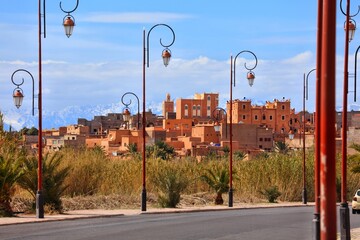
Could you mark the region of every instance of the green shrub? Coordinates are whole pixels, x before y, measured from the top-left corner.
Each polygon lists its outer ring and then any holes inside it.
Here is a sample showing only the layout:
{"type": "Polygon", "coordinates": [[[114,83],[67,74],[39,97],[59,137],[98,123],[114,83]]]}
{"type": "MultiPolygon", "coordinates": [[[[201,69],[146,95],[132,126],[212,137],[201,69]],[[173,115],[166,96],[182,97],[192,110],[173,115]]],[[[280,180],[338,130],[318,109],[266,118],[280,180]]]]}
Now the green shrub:
{"type": "Polygon", "coordinates": [[[270,203],[274,203],[278,200],[276,199],[282,194],[279,191],[277,186],[272,186],[268,188],[263,191],[260,192],[261,194],[265,196],[270,203]]]}
{"type": "Polygon", "coordinates": [[[187,179],[183,177],[180,171],[170,166],[165,166],[152,176],[151,180],[155,187],[158,191],[158,202],[161,207],[167,207],[174,208],[178,205],[180,201],[180,197],[181,193],[185,190],[189,183],[187,179]]]}

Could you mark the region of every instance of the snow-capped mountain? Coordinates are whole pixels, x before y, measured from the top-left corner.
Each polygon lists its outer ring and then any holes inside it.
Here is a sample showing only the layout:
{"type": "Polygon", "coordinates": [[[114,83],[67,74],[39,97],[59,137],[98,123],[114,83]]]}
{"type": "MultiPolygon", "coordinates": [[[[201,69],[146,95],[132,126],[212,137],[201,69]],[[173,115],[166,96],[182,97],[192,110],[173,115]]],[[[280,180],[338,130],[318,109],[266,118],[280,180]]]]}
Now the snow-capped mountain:
{"type": "MultiPolygon", "coordinates": [[[[65,126],[73,124],[77,124],[79,118],[84,118],[88,120],[92,120],[96,116],[104,116],[110,113],[120,113],[124,110],[124,105],[120,102],[106,105],[84,106],[70,106],[63,109],[59,111],[51,111],[43,110],[42,114],[43,118],[42,124],[44,129],[58,128],[62,126],[65,126]]],[[[14,130],[19,130],[24,127],[34,127],[38,128],[38,113],[36,109],[33,117],[31,111],[19,109],[13,109],[9,110],[3,110],[2,112],[4,115],[4,129],[8,130],[10,127],[14,130]]],[[[161,104],[150,104],[146,109],[152,109],[152,112],[156,114],[161,114],[161,104]]],[[[137,105],[135,108],[131,108],[131,111],[135,114],[137,111],[137,105]]]]}
{"type": "MultiPolygon", "coordinates": [[[[96,116],[106,115],[110,113],[120,113],[124,110],[124,105],[120,102],[114,103],[105,105],[85,106],[70,106],[63,109],[59,111],[51,111],[43,110],[43,129],[59,128],[59,127],[73,124],[77,124],[79,118],[84,118],[88,120],[92,120],[96,116]]],[[[4,115],[4,129],[9,130],[11,125],[12,130],[19,130],[24,127],[38,127],[38,114],[35,109],[35,116],[32,116],[31,111],[28,110],[16,109],[15,108],[10,110],[3,110],[2,112],[4,115]]],[[[161,103],[151,103],[147,105],[147,109],[151,109],[154,114],[161,114],[161,103]]],[[[348,111],[360,111],[360,105],[353,103],[348,105],[348,111]]],[[[137,106],[131,108],[131,112],[135,114],[137,111],[137,106]]],[[[338,106],[335,111],[342,112],[342,106],[338,106]]],[[[260,101],[256,101],[254,104],[262,105],[265,102],[260,101]]]]}

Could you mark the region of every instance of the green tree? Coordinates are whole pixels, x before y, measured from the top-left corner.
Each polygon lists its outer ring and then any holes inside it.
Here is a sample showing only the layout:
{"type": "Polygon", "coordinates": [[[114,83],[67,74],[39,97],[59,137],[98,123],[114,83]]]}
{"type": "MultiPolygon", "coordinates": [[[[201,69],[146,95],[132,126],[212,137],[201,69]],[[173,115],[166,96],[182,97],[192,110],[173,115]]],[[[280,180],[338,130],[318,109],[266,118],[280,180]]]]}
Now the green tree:
{"type": "MultiPolygon", "coordinates": [[[[44,202],[46,204],[53,210],[56,211],[61,212],[62,208],[60,199],[67,187],[63,184],[66,177],[68,176],[70,169],[69,167],[61,167],[61,161],[64,156],[57,152],[53,154],[46,154],[42,162],[42,169],[44,202]]],[[[37,190],[37,181],[38,177],[37,173],[38,165],[38,159],[35,157],[30,157],[24,161],[23,169],[24,173],[18,180],[19,185],[30,193],[35,201],[37,190]]]]}
{"type": "Polygon", "coordinates": [[[245,159],[246,155],[244,152],[240,151],[235,151],[234,154],[234,158],[237,160],[241,160],[245,159]]]}
{"type": "Polygon", "coordinates": [[[146,152],[148,157],[152,157],[155,159],[159,158],[163,160],[168,160],[172,158],[175,154],[175,152],[174,148],[162,141],[159,141],[154,144],[154,145],[146,147],[146,152]]]}
{"type": "Polygon", "coordinates": [[[351,146],[350,144],[350,148],[353,148],[357,153],[350,156],[349,157],[349,161],[353,161],[355,162],[355,166],[352,167],[351,170],[353,173],[360,173],[360,144],[353,143],[351,146]]]}
{"type": "Polygon", "coordinates": [[[160,171],[156,172],[151,179],[152,182],[158,191],[158,201],[161,207],[166,207],[175,208],[180,201],[181,193],[187,188],[189,181],[183,176],[182,176],[181,172],[174,168],[167,166],[169,167],[165,167],[160,171]]]}
{"type": "Polygon", "coordinates": [[[22,172],[20,167],[25,155],[24,151],[18,148],[16,139],[10,135],[0,132],[0,216],[12,216],[13,213],[10,205],[12,197],[14,193],[14,188],[18,179],[22,176],[22,172]]]}
{"type": "Polygon", "coordinates": [[[275,151],[280,152],[278,153],[286,154],[289,150],[289,145],[282,141],[276,141],[275,144],[275,151]]]}
{"type": "Polygon", "coordinates": [[[212,188],[216,193],[215,203],[216,205],[220,205],[224,203],[222,196],[222,194],[228,192],[229,190],[229,170],[223,167],[217,167],[213,169],[206,169],[206,173],[201,176],[201,180],[202,180],[208,184],[210,188],[212,188]]]}
{"type": "Polygon", "coordinates": [[[130,143],[127,147],[129,154],[135,159],[139,159],[140,155],[138,151],[137,144],[135,143],[130,143]]]}
{"type": "Polygon", "coordinates": [[[227,157],[229,156],[230,150],[229,146],[224,146],[223,148],[224,156],[227,157]]]}

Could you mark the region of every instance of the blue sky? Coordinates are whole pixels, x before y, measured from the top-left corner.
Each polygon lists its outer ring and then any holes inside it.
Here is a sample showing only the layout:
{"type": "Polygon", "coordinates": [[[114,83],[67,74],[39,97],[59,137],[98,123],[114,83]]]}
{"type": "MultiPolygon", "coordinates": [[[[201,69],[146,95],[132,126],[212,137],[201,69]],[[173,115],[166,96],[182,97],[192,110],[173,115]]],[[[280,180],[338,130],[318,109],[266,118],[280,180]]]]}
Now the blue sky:
{"type": "MultiPolygon", "coordinates": [[[[157,23],[165,23],[172,27],[176,35],[175,43],[171,46],[172,58],[168,68],[163,67],[161,57],[162,48],[158,42],[161,37],[164,42],[172,40],[167,28],[158,27],[150,34],[150,68],[146,69],[147,99],[147,108],[159,111],[167,92],[173,99],[193,97],[194,93],[215,92],[220,93],[220,104],[223,108],[229,97],[230,54],[234,55],[243,50],[254,51],[259,61],[255,71],[256,77],[254,85],[249,88],[246,78],[246,71],[243,66],[245,61],[252,62],[251,56],[246,54],[239,56],[236,71],[237,84],[233,90],[235,98],[248,98],[259,103],[283,97],[292,101],[292,106],[299,112],[302,108],[302,97],[303,75],[315,67],[316,47],[317,1],[310,0],[296,1],[275,0],[271,1],[245,1],[233,0],[221,1],[195,0],[170,1],[154,0],[150,1],[80,0],[78,9],[72,13],[76,20],[76,24],[73,34],[69,39],[65,36],[61,21],[65,15],[60,9],[58,1],[46,1],[47,38],[43,40],[43,103],[44,113],[60,111],[71,106],[94,106],[112,104],[118,104],[121,112],[120,98],[125,92],[130,91],[138,95],[141,101],[142,91],[142,32],[144,28],[148,30],[157,23]]],[[[37,0],[12,0],[2,4],[0,8],[1,21],[0,28],[2,35],[0,39],[0,110],[5,113],[5,122],[15,124],[21,114],[31,114],[30,81],[23,86],[26,98],[21,111],[14,108],[11,96],[14,88],[9,78],[16,69],[23,68],[29,70],[37,80],[38,45],[37,22],[37,0]]],[[[342,106],[342,89],[344,42],[343,22],[345,18],[338,9],[337,21],[337,106],[342,106]]],[[[310,111],[314,111],[315,85],[315,74],[309,76],[309,100],[307,104],[310,111]]],[[[350,73],[353,72],[354,53],[358,45],[359,32],[350,45],[350,73]]],[[[63,9],[71,9],[75,6],[76,0],[62,0],[63,9]]],[[[349,97],[349,104],[353,103],[351,91],[349,97]]],[[[353,90],[351,78],[349,91],[353,90]]]]}

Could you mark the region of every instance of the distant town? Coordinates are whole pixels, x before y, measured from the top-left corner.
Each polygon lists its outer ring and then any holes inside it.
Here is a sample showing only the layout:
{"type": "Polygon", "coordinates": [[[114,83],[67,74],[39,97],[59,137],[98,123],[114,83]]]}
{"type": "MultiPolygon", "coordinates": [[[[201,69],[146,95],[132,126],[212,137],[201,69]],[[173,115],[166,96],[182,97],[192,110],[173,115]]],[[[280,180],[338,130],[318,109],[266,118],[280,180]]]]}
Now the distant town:
{"type": "MultiPolygon", "coordinates": [[[[233,143],[233,150],[245,152],[248,159],[262,152],[274,151],[274,143],[279,141],[287,144],[289,148],[296,150],[304,147],[309,148],[314,145],[314,113],[300,111],[296,113],[295,109],[291,108],[291,101],[285,98],[268,101],[262,106],[252,104],[251,99],[235,99],[232,103],[232,122],[230,123],[230,105],[228,101],[225,109],[219,107],[219,93],[196,93],[192,99],[179,98],[174,101],[168,93],[162,105],[162,116],[153,114],[150,110],[146,111],[146,146],[161,141],[174,148],[178,157],[193,156],[200,158],[207,155],[211,150],[221,155],[223,147],[228,147],[230,143],[229,136],[230,136],[229,127],[232,123],[233,143]]],[[[142,133],[142,112],[130,112],[125,105],[123,113],[110,113],[105,116],[96,116],[91,120],[79,118],[77,124],[61,127],[57,129],[43,130],[44,146],[44,152],[50,152],[57,151],[64,147],[76,147],[85,146],[89,148],[100,147],[110,156],[124,156],[129,150],[130,145],[137,146],[139,152],[143,142],[142,133]]],[[[348,144],[359,143],[360,112],[354,111],[348,113],[348,144]]],[[[37,149],[37,135],[24,135],[24,145],[31,149],[37,149]]],[[[336,130],[339,141],[337,145],[340,152],[341,141],[340,137],[342,113],[337,113],[336,130]]]]}

